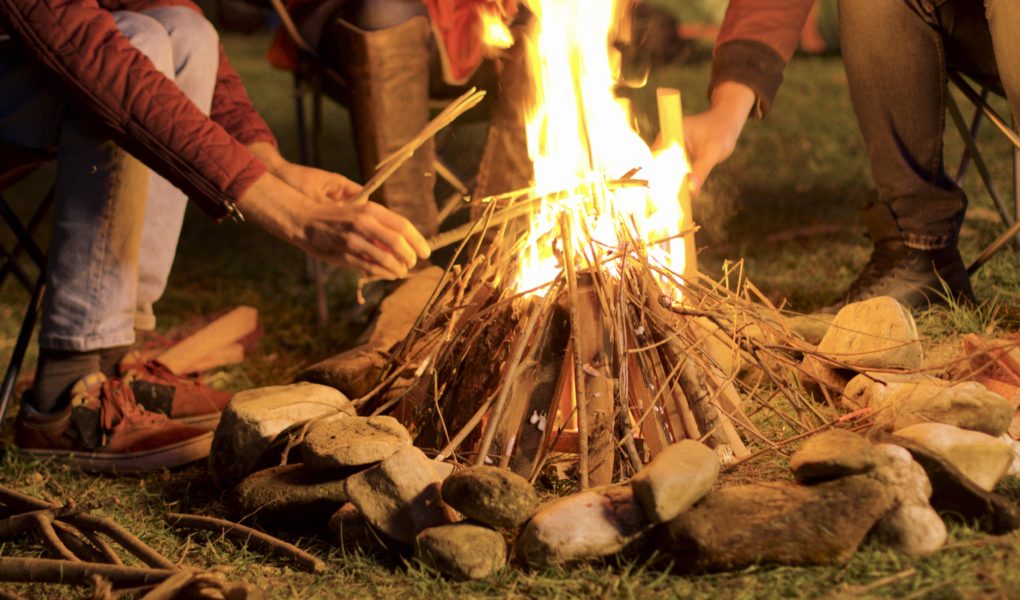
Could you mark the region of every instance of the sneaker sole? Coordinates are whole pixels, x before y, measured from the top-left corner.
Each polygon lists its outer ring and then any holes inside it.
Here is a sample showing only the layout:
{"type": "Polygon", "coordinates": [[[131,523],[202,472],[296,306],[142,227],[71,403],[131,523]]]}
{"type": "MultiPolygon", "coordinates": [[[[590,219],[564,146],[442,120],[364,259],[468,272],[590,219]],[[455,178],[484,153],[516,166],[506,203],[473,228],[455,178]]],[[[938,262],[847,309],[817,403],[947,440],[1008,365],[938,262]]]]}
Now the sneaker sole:
{"type": "Polygon", "coordinates": [[[172,418],[173,421],[209,431],[214,431],[218,426],[222,413],[218,412],[208,414],[186,417],[172,418]]]}
{"type": "Polygon", "coordinates": [[[86,472],[92,473],[126,475],[144,473],[178,467],[207,458],[211,450],[213,434],[211,432],[168,446],[146,451],[130,453],[94,453],[43,449],[17,448],[18,452],[30,457],[40,459],[55,459],[72,464],[86,472]]]}

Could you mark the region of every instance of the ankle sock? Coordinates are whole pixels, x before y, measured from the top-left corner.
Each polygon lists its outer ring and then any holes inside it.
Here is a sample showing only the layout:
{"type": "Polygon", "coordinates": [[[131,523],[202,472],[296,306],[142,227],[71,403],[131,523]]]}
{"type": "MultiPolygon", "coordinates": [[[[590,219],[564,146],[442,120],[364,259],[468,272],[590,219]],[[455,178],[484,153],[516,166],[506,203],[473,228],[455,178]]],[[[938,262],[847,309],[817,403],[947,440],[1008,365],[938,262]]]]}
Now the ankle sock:
{"type": "Polygon", "coordinates": [[[103,349],[99,350],[99,370],[108,377],[112,377],[117,376],[115,372],[117,365],[120,361],[133,347],[132,345],[125,345],[116,347],[103,349]]]}
{"type": "Polygon", "coordinates": [[[25,397],[36,411],[45,413],[58,411],[66,406],[69,401],[68,393],[73,384],[83,377],[99,370],[100,364],[100,351],[76,352],[41,348],[34,384],[30,394],[25,397]]]}

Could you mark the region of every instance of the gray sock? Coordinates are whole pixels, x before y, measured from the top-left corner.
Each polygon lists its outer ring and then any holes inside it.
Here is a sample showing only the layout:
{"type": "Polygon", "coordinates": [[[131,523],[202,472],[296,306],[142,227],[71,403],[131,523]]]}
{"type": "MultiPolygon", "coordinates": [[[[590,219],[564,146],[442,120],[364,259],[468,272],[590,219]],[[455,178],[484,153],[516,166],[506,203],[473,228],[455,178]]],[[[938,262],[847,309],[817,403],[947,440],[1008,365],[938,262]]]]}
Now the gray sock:
{"type": "Polygon", "coordinates": [[[25,400],[35,409],[40,412],[55,412],[64,408],[70,400],[68,393],[73,384],[83,377],[100,370],[100,351],[78,352],[41,348],[34,384],[30,394],[25,394],[25,400]]]}

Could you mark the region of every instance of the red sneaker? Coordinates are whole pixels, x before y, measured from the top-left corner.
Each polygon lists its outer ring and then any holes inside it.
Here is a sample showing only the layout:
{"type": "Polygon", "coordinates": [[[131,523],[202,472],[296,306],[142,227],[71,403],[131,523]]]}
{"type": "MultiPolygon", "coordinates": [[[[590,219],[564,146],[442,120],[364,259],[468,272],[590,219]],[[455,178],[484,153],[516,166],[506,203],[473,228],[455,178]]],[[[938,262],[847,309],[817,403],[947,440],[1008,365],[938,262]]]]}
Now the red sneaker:
{"type": "Polygon", "coordinates": [[[208,431],[170,420],[164,415],[144,410],[136,401],[130,387],[121,380],[108,380],[102,373],[95,373],[78,381],[71,390],[72,399],[68,407],[56,414],[39,413],[23,401],[15,425],[15,444],[22,453],[39,458],[55,457],[69,462],[88,472],[127,474],[147,472],[175,467],[206,458],[209,454],[213,435],[208,431]]]}
{"type": "Polygon", "coordinates": [[[136,350],[127,354],[118,364],[118,372],[130,385],[138,402],[147,410],[164,414],[173,419],[187,424],[212,430],[218,423],[222,412],[234,393],[219,390],[203,384],[200,380],[176,375],[155,360],[144,361],[136,350]]]}

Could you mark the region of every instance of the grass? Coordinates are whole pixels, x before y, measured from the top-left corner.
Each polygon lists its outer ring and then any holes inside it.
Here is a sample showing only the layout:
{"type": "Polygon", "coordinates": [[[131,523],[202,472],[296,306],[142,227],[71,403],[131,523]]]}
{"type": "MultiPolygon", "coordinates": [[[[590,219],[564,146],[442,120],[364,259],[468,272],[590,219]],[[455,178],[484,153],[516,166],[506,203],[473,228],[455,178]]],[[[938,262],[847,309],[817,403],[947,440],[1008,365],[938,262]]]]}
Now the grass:
{"type": "MultiPolygon", "coordinates": [[[[823,568],[756,567],[733,573],[692,576],[674,575],[663,561],[599,563],[540,571],[508,570],[483,583],[451,583],[422,570],[397,552],[344,552],[315,537],[298,542],[328,556],[330,570],[320,577],[294,572],[282,563],[200,534],[185,538],[167,529],[159,518],[166,510],[224,512],[222,499],[200,466],[141,478],[88,477],[57,464],[33,462],[8,453],[0,459],[0,482],[53,500],[70,498],[115,518],[172,558],[198,565],[224,565],[230,577],[245,579],[269,590],[271,597],[465,597],[744,598],[889,597],[944,598],[1020,598],[1020,537],[989,538],[965,526],[952,526],[950,546],[933,556],[913,561],[881,547],[866,545],[847,565],[823,568]]],[[[744,260],[744,272],[772,299],[805,311],[827,303],[847,284],[866,259],[869,247],[857,222],[857,210],[875,196],[838,59],[827,57],[794,60],[768,120],[751,123],[734,157],[717,170],[697,205],[703,270],[719,274],[726,260],[744,260]]],[[[298,252],[252,228],[228,223],[214,226],[193,210],[188,218],[168,292],[157,308],[164,329],[194,316],[244,303],[258,308],[267,334],[257,352],[242,366],[230,369],[219,378],[235,389],[286,382],[305,365],[338,352],[359,333],[358,322],[315,327],[313,290],[304,277],[304,261],[298,252]]],[[[949,345],[963,332],[997,333],[1017,330],[1020,316],[1014,300],[1020,290],[1020,253],[1006,249],[978,273],[973,283],[982,305],[931,310],[918,319],[924,335],[949,345]]],[[[248,85],[254,101],[278,135],[285,153],[296,158],[289,76],[269,69],[263,58],[267,37],[225,35],[225,45],[248,85]]],[[[998,232],[990,201],[973,176],[966,185],[972,208],[962,236],[965,259],[974,257],[998,232]]],[[[329,106],[325,117],[328,165],[354,177],[357,168],[343,109],[329,106]]],[[[651,85],[680,85],[688,112],[705,108],[706,63],[655,71],[651,85]]],[[[0,293],[0,358],[6,359],[13,345],[26,296],[9,283],[0,293]]],[[[1012,171],[1006,144],[986,127],[981,139],[998,181],[1007,181],[1012,171]]],[[[786,475],[782,459],[747,466],[728,476],[733,483],[786,475]]],[[[329,284],[330,306],[337,315],[351,305],[355,296],[349,278],[334,275],[329,284]]],[[[11,196],[31,197],[45,189],[47,172],[20,185],[11,196]]],[[[18,587],[18,591],[37,597],[75,597],[74,589],[18,587]]],[[[0,541],[0,555],[43,551],[33,542],[0,541]]],[[[454,132],[453,142],[476,146],[481,136],[476,127],[454,132]]],[[[962,145],[954,133],[948,133],[947,156],[958,156],[962,145]]],[[[1020,502],[1020,484],[1013,480],[1001,491],[1020,502]]],[[[11,436],[8,419],[3,442],[11,436]]]]}

